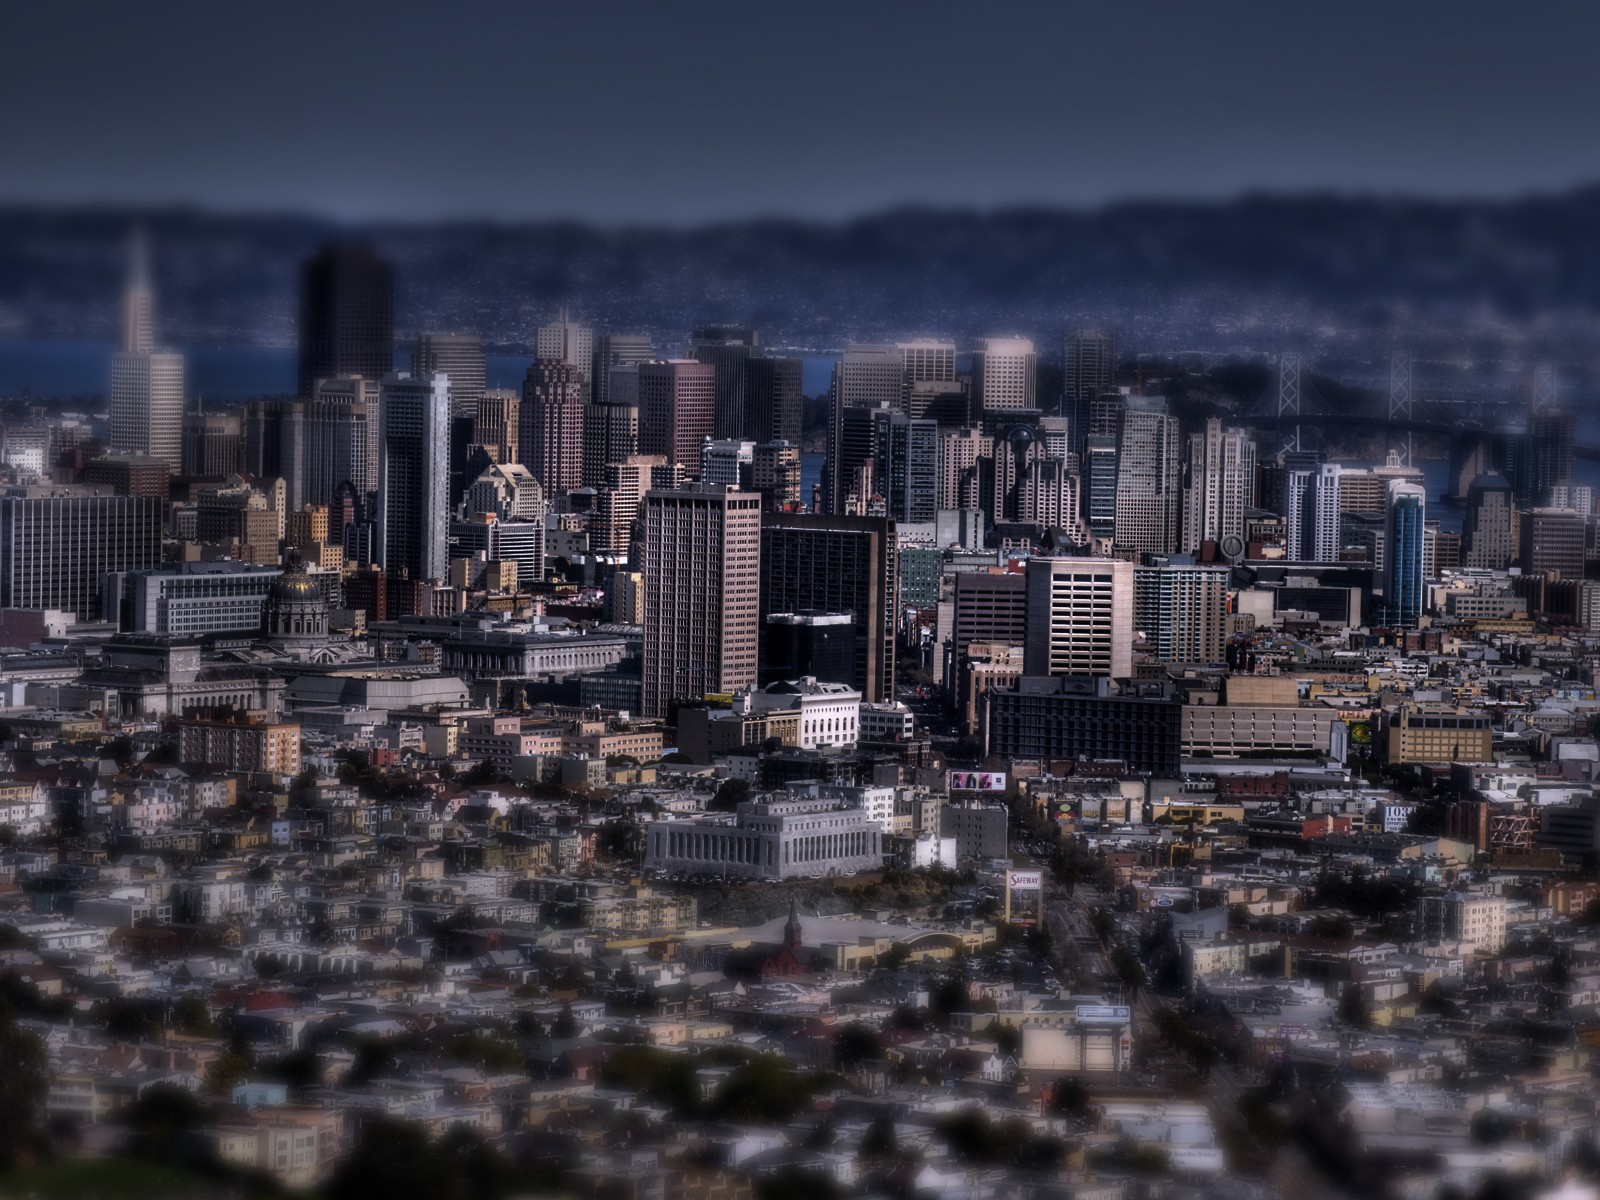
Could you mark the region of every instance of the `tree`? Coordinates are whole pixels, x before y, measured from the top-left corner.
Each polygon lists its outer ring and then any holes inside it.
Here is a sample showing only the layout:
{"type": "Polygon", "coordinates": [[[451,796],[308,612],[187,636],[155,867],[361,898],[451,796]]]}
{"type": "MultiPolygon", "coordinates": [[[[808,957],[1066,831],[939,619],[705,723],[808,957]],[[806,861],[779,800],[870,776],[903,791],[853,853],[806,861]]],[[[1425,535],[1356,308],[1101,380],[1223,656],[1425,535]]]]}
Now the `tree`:
{"type": "Polygon", "coordinates": [[[748,781],[740,778],[729,778],[722,781],[708,806],[708,810],[730,812],[736,810],[739,804],[749,799],[751,789],[748,781]]]}
{"type": "Polygon", "coordinates": [[[1088,1116],[1089,1110],[1090,1092],[1081,1081],[1071,1076],[1063,1076],[1055,1081],[1051,1090],[1051,1106],[1053,1110],[1063,1116],[1073,1120],[1081,1120],[1088,1116]]]}
{"type": "Polygon", "coordinates": [[[378,1116],[363,1126],[355,1147],[335,1173],[326,1191],[332,1200],[391,1200],[395,1196],[410,1195],[433,1198],[459,1194],[449,1173],[449,1166],[435,1153],[424,1131],[413,1123],[378,1116]]]}
{"type": "Polygon", "coordinates": [[[159,1083],[150,1087],[128,1108],[126,1119],[131,1131],[130,1150],[135,1156],[162,1162],[173,1162],[179,1157],[183,1137],[200,1125],[204,1115],[204,1108],[198,1099],[184,1088],[168,1083],[159,1083]]]}
{"type": "Polygon", "coordinates": [[[40,1119],[49,1085],[48,1059],[42,1042],[38,1037],[18,1027],[7,1013],[0,1021],[0,1094],[0,1172],[17,1166],[35,1154],[41,1141],[40,1119]]]}
{"type": "Polygon", "coordinates": [[[793,1119],[809,1106],[812,1091],[806,1079],[772,1059],[760,1058],[739,1067],[719,1087],[711,1103],[716,1115],[732,1119],[768,1124],[780,1124],[793,1119]]]}
{"type": "Polygon", "coordinates": [[[206,1071],[205,1084],[208,1094],[222,1096],[230,1094],[233,1088],[248,1078],[253,1068],[253,1063],[248,1057],[235,1051],[228,1051],[212,1062],[206,1071]]]}
{"type": "Polygon", "coordinates": [[[878,1035],[872,1028],[860,1022],[851,1022],[841,1028],[834,1038],[833,1055],[835,1066],[842,1070],[849,1070],[864,1062],[881,1058],[882,1048],[878,1035]]]}
{"type": "Polygon", "coordinates": [[[864,1159],[879,1159],[896,1157],[899,1147],[893,1118],[888,1112],[880,1112],[871,1120],[863,1134],[859,1149],[860,1156],[864,1159]]]}
{"type": "Polygon", "coordinates": [[[570,1002],[566,1002],[551,1024],[550,1033],[553,1038],[564,1039],[575,1037],[578,1031],[577,1023],[571,1008],[570,1002]]]}
{"type": "Polygon", "coordinates": [[[216,1028],[209,1008],[201,998],[192,995],[183,997],[175,1004],[172,1014],[173,1024],[180,1032],[194,1036],[215,1036],[216,1028]]]}

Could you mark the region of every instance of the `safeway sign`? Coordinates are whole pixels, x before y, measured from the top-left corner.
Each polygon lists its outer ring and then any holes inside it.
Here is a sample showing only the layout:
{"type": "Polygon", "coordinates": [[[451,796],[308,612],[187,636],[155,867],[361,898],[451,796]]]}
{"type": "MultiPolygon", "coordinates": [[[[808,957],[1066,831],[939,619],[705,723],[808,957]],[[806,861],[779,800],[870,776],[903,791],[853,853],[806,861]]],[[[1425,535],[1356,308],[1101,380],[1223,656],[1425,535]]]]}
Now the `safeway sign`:
{"type": "Polygon", "coordinates": [[[1022,870],[1014,869],[1008,871],[1007,886],[1010,891],[1014,892],[1039,891],[1042,887],[1042,872],[1038,870],[1022,870]]]}

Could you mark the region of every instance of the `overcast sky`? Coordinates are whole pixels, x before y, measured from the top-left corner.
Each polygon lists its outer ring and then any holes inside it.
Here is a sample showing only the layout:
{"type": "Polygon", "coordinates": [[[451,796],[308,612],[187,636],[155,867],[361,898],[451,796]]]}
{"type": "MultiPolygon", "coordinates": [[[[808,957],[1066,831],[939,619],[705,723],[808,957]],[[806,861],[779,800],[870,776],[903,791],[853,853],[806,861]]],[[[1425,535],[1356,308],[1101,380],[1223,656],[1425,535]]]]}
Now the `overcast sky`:
{"type": "Polygon", "coordinates": [[[1223,196],[1257,188],[1500,196],[1600,179],[1595,122],[1600,106],[1600,4],[1266,0],[869,2],[465,2],[59,3],[9,5],[0,86],[0,200],[186,202],[222,209],[303,210],[350,218],[486,216],[680,224],[751,215],[847,216],[897,205],[1095,204],[1128,197],[1223,196]]]}

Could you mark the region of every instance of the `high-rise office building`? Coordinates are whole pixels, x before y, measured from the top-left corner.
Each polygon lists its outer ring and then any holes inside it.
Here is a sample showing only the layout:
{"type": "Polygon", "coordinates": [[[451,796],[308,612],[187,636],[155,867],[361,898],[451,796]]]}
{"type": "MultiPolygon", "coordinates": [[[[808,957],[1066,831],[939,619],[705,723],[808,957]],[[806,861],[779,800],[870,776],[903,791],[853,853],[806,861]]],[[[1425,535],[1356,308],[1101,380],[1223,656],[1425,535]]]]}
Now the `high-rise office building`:
{"type": "Polygon", "coordinates": [[[759,332],[753,329],[728,327],[709,327],[696,330],[692,334],[690,355],[697,361],[713,366],[715,370],[715,390],[713,436],[716,440],[745,438],[746,394],[746,364],[753,355],[759,352],[759,332]]]}
{"type": "Polygon", "coordinates": [[[419,336],[413,353],[412,374],[443,373],[449,380],[453,417],[475,418],[486,387],[487,370],[485,354],[479,336],[467,334],[424,333],[419,336]]]}
{"type": "Polygon", "coordinates": [[[1023,472],[1018,491],[1018,519],[1025,523],[1047,528],[1059,528],[1073,535],[1077,541],[1086,542],[1091,533],[1082,516],[1078,475],[1061,459],[1044,456],[1034,458],[1028,462],[1023,472]]]}
{"type": "Polygon", "coordinates": [[[1522,513],[1519,520],[1520,542],[1519,563],[1524,574],[1557,574],[1563,579],[1583,579],[1585,566],[1586,519],[1583,514],[1570,509],[1536,507],[1522,513]]]}
{"type": "MultiPolygon", "coordinates": [[[[379,379],[360,376],[336,376],[317,381],[313,396],[316,405],[344,407],[364,415],[367,426],[365,442],[365,463],[351,461],[348,478],[362,497],[377,490],[378,485],[381,436],[381,385],[379,379]]],[[[335,488],[340,481],[334,480],[335,488]]],[[[318,500],[322,504],[330,501],[318,500]]]]}
{"type": "Polygon", "coordinates": [[[801,490],[802,466],[799,447],[793,442],[778,440],[761,443],[755,447],[752,468],[752,486],[762,494],[764,509],[771,511],[798,505],[802,502],[801,490]]]}
{"type": "Polygon", "coordinates": [[[645,585],[642,670],[642,706],[645,716],[665,717],[673,701],[698,700],[709,693],[733,692],[757,682],[759,630],[758,607],[762,542],[760,500],[754,493],[704,485],[688,489],[651,491],[643,499],[645,540],[642,565],[645,585]]]}
{"type": "Polygon", "coordinates": [[[1081,472],[1087,499],[1085,518],[1094,538],[1117,540],[1118,458],[1117,437],[1107,435],[1090,435],[1085,441],[1081,472]]]}
{"type": "Polygon", "coordinates": [[[1237,428],[1224,429],[1220,420],[1213,418],[1207,421],[1204,432],[1190,434],[1184,494],[1182,550],[1194,552],[1205,542],[1217,543],[1228,537],[1244,538],[1244,511],[1252,498],[1255,470],[1255,446],[1246,430],[1237,428]]]}
{"type": "Polygon", "coordinates": [[[474,428],[474,443],[487,447],[496,461],[503,463],[518,461],[520,450],[520,417],[521,397],[518,392],[508,389],[485,390],[478,402],[478,413],[474,428]]]}
{"type": "Polygon", "coordinates": [[[753,471],[755,443],[742,439],[721,439],[702,442],[699,478],[705,484],[738,487],[748,491],[753,489],[753,471]]]}
{"type": "Polygon", "coordinates": [[[884,497],[887,514],[902,523],[930,523],[936,520],[940,486],[940,442],[937,422],[931,419],[914,419],[897,410],[874,410],[876,428],[874,440],[877,491],[884,497]]]}
{"type": "Polygon", "coordinates": [[[155,351],[151,294],[143,240],[136,236],[132,247],[128,285],[123,299],[119,349],[112,357],[109,397],[110,445],[115,453],[147,456],[165,462],[174,474],[183,468],[184,362],[180,354],[155,351]]]}
{"type": "Polygon", "coordinates": [[[393,369],[393,270],[367,246],[334,244],[325,247],[303,265],[300,280],[298,396],[310,398],[319,379],[356,375],[379,381],[393,369]]]}
{"type": "Polygon", "coordinates": [[[698,471],[701,442],[714,433],[715,367],[690,359],[676,359],[639,364],[639,451],[644,454],[659,454],[691,471],[698,471]]]}
{"type": "Polygon", "coordinates": [[[1081,454],[1089,429],[1089,406],[1094,399],[1112,388],[1115,379],[1116,343],[1114,335],[1102,330],[1080,329],[1066,332],[1063,336],[1064,413],[1070,420],[1069,436],[1073,450],[1081,454]]]}
{"type": "Polygon", "coordinates": [[[1029,559],[1026,570],[1026,635],[1024,645],[1024,672],[1030,676],[1105,676],[1122,679],[1131,676],[1134,623],[1134,567],[1130,562],[1100,558],[1036,558],[1029,559]]]}
{"type": "Polygon", "coordinates": [[[592,374],[594,358],[593,333],[589,327],[573,323],[564,308],[559,311],[556,321],[538,327],[535,336],[535,359],[565,362],[575,368],[581,381],[583,398],[587,401],[592,390],[592,374]]]}
{"type": "Polygon", "coordinates": [[[1133,557],[1143,553],[1165,553],[1173,550],[1181,532],[1181,465],[1177,419],[1167,413],[1164,399],[1130,398],[1123,417],[1123,428],[1118,450],[1114,540],[1118,553],[1133,557]]]}
{"type": "Polygon", "coordinates": [[[583,485],[585,408],[583,383],[576,367],[564,361],[543,358],[533,361],[526,374],[519,419],[519,460],[539,483],[548,502],[558,508],[564,496],[583,485]]]}
{"type": "Polygon", "coordinates": [[[939,466],[939,509],[979,508],[980,463],[993,455],[993,438],[975,426],[941,431],[939,466]]]}
{"type": "Polygon", "coordinates": [[[802,359],[758,355],[749,357],[745,362],[743,437],[759,443],[782,440],[798,444],[801,438],[804,407],[802,359]]]}
{"type": "Polygon", "coordinates": [[[1189,556],[1175,556],[1168,560],[1134,567],[1134,629],[1144,637],[1146,649],[1160,661],[1202,665],[1222,663],[1227,636],[1227,619],[1230,572],[1229,567],[1196,565],[1189,556]]]}
{"type": "Polygon", "coordinates": [[[1004,410],[1036,409],[1037,358],[1033,342],[1029,339],[992,337],[977,340],[973,356],[972,371],[974,400],[980,412],[985,413],[1004,410]]]}
{"type": "Polygon", "coordinates": [[[10,488],[0,495],[0,608],[51,609],[73,612],[80,620],[116,619],[116,613],[101,614],[102,578],[110,573],[151,569],[161,564],[163,501],[155,496],[119,496],[102,489],[39,486],[10,488]]]}
{"type": "Polygon", "coordinates": [[[1426,490],[1418,484],[1398,480],[1390,482],[1388,490],[1388,508],[1385,523],[1385,593],[1382,607],[1385,623],[1393,627],[1415,628],[1419,625],[1425,599],[1426,577],[1424,570],[1425,546],[1426,490]]]}
{"type": "Polygon", "coordinates": [[[606,465],[622,461],[639,451],[638,368],[635,364],[612,368],[609,373],[613,386],[608,388],[609,400],[593,400],[584,410],[583,439],[584,485],[598,487],[603,481],[606,465]]]}
{"type": "Polygon", "coordinates": [[[1466,567],[1499,570],[1511,565],[1518,554],[1517,512],[1510,482],[1498,474],[1482,474],[1472,481],[1466,492],[1466,509],[1463,521],[1463,556],[1466,567]]]}
{"type": "Polygon", "coordinates": [[[364,494],[373,487],[372,411],[379,407],[376,387],[362,380],[361,387],[347,392],[334,389],[324,390],[328,380],[319,385],[317,398],[305,407],[305,423],[304,503],[310,505],[331,505],[341,484],[348,483],[364,494]]]}
{"type": "Polygon", "coordinates": [[[377,527],[378,562],[392,581],[405,571],[411,581],[442,580],[448,577],[449,543],[448,468],[444,454],[448,445],[450,405],[448,379],[442,375],[415,376],[408,373],[391,373],[382,382],[380,409],[380,448],[377,527]]]}
{"type": "Polygon", "coordinates": [[[190,478],[220,479],[241,471],[243,462],[243,436],[240,415],[237,411],[227,412],[194,412],[185,416],[183,438],[182,473],[190,478]]]}
{"type": "Polygon", "coordinates": [[[1530,506],[1545,503],[1552,487],[1570,483],[1574,458],[1575,432],[1575,417],[1571,413],[1553,409],[1531,414],[1522,448],[1523,469],[1517,472],[1520,477],[1519,501],[1530,506]]]}
{"type": "Polygon", "coordinates": [[[895,344],[901,355],[903,389],[908,391],[919,384],[949,384],[955,382],[956,347],[953,342],[928,339],[920,339],[895,344]]]}
{"type": "Polygon", "coordinates": [[[667,465],[664,456],[632,455],[604,465],[601,484],[597,490],[597,507],[591,544],[596,553],[628,559],[636,565],[633,542],[642,499],[656,484],[653,472],[667,465]]]}
{"type": "Polygon", "coordinates": [[[898,593],[896,522],[882,517],[772,513],[763,514],[761,534],[761,614],[818,612],[850,613],[856,638],[852,686],[861,690],[866,701],[893,699],[894,689],[898,593]]]}
{"type": "Polygon", "coordinates": [[[870,413],[863,418],[858,410],[899,407],[903,393],[904,363],[900,349],[892,344],[850,344],[835,367],[832,385],[828,459],[826,464],[825,499],[830,512],[843,513],[862,463],[873,456],[870,445],[863,445],[863,428],[869,441],[872,424],[870,413]]]}
{"type": "Polygon", "coordinates": [[[300,400],[253,400],[246,408],[243,420],[245,472],[258,479],[283,481],[285,511],[295,511],[307,504],[307,440],[309,436],[307,417],[308,405],[300,400]]]}
{"type": "Polygon", "coordinates": [[[648,335],[607,333],[596,337],[592,354],[590,401],[603,404],[610,401],[610,373],[613,367],[650,361],[655,357],[652,340],[648,335]]]}
{"type": "Polygon", "coordinates": [[[1323,463],[1313,477],[1307,504],[1303,510],[1304,518],[1309,521],[1309,536],[1302,532],[1302,544],[1308,548],[1313,562],[1340,562],[1343,547],[1341,498],[1342,468],[1336,463],[1323,463]]]}

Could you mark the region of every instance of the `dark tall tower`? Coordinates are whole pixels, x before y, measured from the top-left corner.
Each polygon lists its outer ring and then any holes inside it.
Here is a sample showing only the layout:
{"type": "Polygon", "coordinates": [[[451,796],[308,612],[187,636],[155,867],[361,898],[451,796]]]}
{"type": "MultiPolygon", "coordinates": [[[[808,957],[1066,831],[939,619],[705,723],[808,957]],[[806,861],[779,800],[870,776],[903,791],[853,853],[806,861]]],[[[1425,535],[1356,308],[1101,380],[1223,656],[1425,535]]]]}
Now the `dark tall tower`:
{"type": "Polygon", "coordinates": [[[894,693],[898,558],[895,520],[881,517],[799,515],[767,512],[762,515],[760,565],[760,611],[764,621],[773,614],[819,612],[851,615],[855,646],[851,685],[861,690],[866,701],[892,699],[894,693]]]}
{"type": "Polygon", "coordinates": [[[1116,360],[1115,336],[1105,331],[1080,329],[1067,332],[1063,339],[1064,410],[1071,422],[1069,437],[1072,448],[1081,454],[1087,437],[1091,432],[1089,407],[1094,399],[1110,389],[1114,381],[1116,360]]]}
{"type": "Polygon", "coordinates": [[[342,375],[360,375],[369,379],[381,379],[393,369],[393,270],[367,246],[334,244],[325,247],[302,265],[300,284],[298,394],[309,399],[318,380],[342,375]]]}
{"type": "Polygon", "coordinates": [[[796,358],[755,356],[745,361],[743,437],[758,443],[782,440],[799,444],[803,423],[802,361],[796,358]]]}
{"type": "Polygon", "coordinates": [[[720,327],[697,329],[692,336],[692,358],[715,367],[715,397],[713,437],[719,439],[738,439],[752,436],[744,429],[746,410],[746,382],[745,365],[752,355],[759,352],[759,333],[752,329],[720,327]]]}

